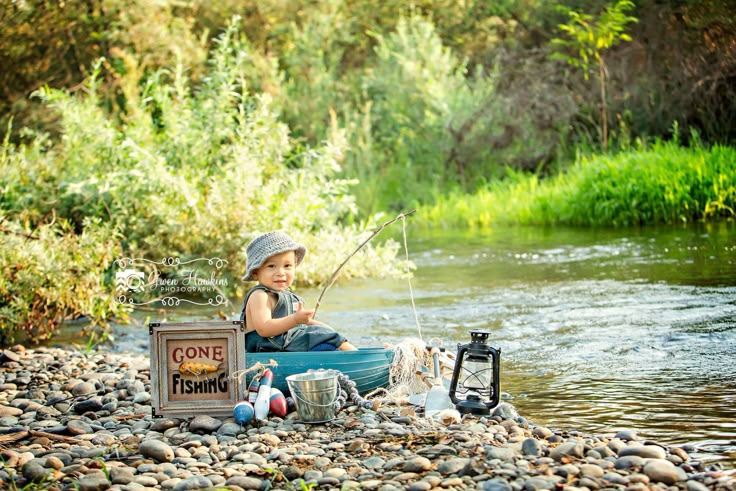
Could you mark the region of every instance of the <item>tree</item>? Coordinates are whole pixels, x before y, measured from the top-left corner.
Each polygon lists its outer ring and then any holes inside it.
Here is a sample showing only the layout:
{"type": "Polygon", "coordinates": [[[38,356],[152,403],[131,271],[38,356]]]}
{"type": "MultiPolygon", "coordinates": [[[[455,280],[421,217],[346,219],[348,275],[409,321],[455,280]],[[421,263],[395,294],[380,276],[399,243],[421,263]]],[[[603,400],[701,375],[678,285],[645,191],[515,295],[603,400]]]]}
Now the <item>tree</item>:
{"type": "Polygon", "coordinates": [[[554,58],[563,60],[571,65],[582,69],[587,81],[591,72],[597,64],[601,103],[601,116],[603,148],[607,151],[608,141],[606,88],[606,81],[607,71],[604,52],[623,41],[631,41],[631,37],[624,32],[629,23],[639,21],[636,17],[627,15],[628,11],[635,7],[634,2],[630,0],[619,0],[613,5],[608,5],[597,20],[591,15],[575,11],[564,6],[557,7],[570,21],[566,24],[559,24],[558,28],[570,38],[553,38],[552,43],[559,48],[553,55],[554,58]],[[574,51],[577,55],[570,55],[567,51],[574,51]]]}

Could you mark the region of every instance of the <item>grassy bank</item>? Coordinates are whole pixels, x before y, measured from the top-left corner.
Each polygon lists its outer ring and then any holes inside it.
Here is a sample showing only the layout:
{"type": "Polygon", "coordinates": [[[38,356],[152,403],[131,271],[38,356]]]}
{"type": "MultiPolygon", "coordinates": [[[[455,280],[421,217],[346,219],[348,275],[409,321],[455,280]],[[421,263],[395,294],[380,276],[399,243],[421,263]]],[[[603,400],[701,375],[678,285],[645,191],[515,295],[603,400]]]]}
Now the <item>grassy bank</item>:
{"type": "Polygon", "coordinates": [[[452,194],[438,200],[436,204],[420,209],[417,221],[427,227],[490,227],[497,224],[600,226],[624,226],[684,222],[722,217],[733,217],[736,209],[736,148],[724,146],[686,148],[673,142],[656,144],[648,148],[623,152],[613,155],[597,155],[581,157],[566,171],[548,179],[521,173],[513,173],[501,181],[495,181],[473,195],[452,194]]]}

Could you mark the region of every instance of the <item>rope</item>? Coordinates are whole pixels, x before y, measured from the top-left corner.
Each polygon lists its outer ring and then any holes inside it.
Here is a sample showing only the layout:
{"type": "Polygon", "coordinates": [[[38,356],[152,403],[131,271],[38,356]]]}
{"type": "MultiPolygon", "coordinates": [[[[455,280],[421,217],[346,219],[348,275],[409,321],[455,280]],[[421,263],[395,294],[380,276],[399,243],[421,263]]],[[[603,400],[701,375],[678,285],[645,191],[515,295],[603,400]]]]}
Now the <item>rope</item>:
{"type": "MultiPolygon", "coordinates": [[[[257,361],[254,365],[247,369],[241,370],[234,372],[231,376],[232,379],[237,381],[238,385],[242,383],[242,378],[247,374],[256,371],[260,372],[264,371],[268,367],[277,367],[278,363],[274,360],[270,359],[268,363],[265,364],[257,361]]],[[[260,374],[255,376],[260,378],[260,374]]]]}
{"type": "Polygon", "coordinates": [[[406,228],[406,224],[405,215],[400,215],[402,223],[403,240],[404,244],[406,262],[407,266],[407,277],[410,295],[411,302],[416,326],[418,330],[419,338],[421,340],[423,340],[422,336],[421,327],[419,321],[416,307],[414,298],[410,272],[408,271],[409,265],[409,259],[407,239],[406,228]]]}
{"type": "Polygon", "coordinates": [[[357,389],[355,382],[350,379],[348,375],[344,374],[338,370],[332,369],[309,369],[308,373],[318,372],[331,373],[336,374],[338,383],[337,395],[333,403],[337,414],[348,403],[346,402],[351,401],[356,405],[364,409],[376,409],[376,402],[361,397],[357,389]]]}
{"type": "Polygon", "coordinates": [[[338,396],[336,404],[338,404],[337,409],[344,407],[348,400],[349,400],[364,409],[372,409],[374,405],[373,401],[368,400],[361,397],[354,381],[350,380],[349,376],[342,373],[343,372],[336,371],[338,375],[338,379],[340,391],[340,395],[338,396]]]}

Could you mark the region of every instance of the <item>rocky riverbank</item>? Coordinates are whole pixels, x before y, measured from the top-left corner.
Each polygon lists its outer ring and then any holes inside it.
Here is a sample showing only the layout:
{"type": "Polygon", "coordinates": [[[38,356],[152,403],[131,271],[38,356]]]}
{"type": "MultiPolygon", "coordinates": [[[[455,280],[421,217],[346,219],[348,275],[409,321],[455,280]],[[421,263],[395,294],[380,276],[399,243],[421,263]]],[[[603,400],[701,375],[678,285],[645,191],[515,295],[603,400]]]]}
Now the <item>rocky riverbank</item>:
{"type": "Polygon", "coordinates": [[[691,459],[684,449],[639,440],[633,431],[605,436],[561,432],[529,423],[508,404],[502,404],[491,418],[469,418],[446,426],[414,415],[410,408],[389,406],[374,411],[348,407],[327,424],[307,425],[295,422],[296,412],[283,419],[274,417],[259,427],[238,425],[231,419],[220,420],[203,414],[188,420],[151,417],[148,356],[74,351],[52,348],[29,350],[17,347],[0,353],[0,454],[4,463],[0,475],[4,489],[114,490],[267,489],[373,489],[378,490],[483,489],[488,491],[562,489],[681,490],[736,489],[735,476],[691,459]]]}

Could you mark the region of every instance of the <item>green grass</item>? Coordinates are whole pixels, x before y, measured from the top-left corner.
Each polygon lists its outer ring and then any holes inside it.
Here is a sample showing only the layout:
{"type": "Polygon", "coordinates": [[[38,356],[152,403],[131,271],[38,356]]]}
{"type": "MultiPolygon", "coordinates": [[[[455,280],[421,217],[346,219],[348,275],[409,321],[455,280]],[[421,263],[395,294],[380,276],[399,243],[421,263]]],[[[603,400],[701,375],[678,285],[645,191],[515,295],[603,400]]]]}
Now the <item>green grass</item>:
{"type": "Polygon", "coordinates": [[[536,176],[510,172],[505,179],[493,182],[473,195],[454,194],[443,197],[436,204],[419,209],[417,222],[427,226],[486,228],[498,224],[598,226],[628,226],[686,222],[723,217],[733,217],[736,209],[736,148],[723,146],[685,148],[675,143],[656,143],[649,148],[622,152],[614,155],[598,155],[580,158],[566,171],[545,180],[536,176]]]}

